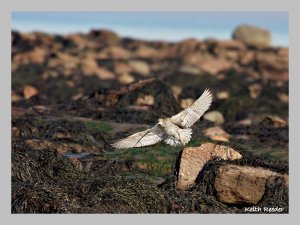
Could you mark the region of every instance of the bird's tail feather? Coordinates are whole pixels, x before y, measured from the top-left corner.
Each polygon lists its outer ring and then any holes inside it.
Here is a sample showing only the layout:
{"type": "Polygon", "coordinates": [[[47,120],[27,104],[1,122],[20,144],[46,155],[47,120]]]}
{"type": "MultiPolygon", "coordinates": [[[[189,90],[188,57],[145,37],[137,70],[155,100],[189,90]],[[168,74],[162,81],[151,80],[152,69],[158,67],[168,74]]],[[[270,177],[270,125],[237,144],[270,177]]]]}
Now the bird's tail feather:
{"type": "Polygon", "coordinates": [[[179,133],[181,141],[181,142],[184,146],[186,144],[190,141],[192,134],[192,129],[188,128],[189,129],[180,129],[179,133]]]}

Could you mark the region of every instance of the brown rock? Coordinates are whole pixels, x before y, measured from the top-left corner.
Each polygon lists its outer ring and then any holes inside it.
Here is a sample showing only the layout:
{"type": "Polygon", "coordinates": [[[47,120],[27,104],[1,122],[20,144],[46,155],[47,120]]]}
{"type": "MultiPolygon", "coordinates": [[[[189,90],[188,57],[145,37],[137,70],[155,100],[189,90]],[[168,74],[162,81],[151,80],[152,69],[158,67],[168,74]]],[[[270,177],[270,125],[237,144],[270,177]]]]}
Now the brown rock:
{"type": "Polygon", "coordinates": [[[223,114],[218,111],[210,111],[206,113],[205,113],[203,117],[205,119],[209,121],[213,122],[217,125],[219,125],[223,124],[225,120],[224,119],[223,114]]]}
{"type": "Polygon", "coordinates": [[[215,158],[216,160],[221,159],[226,160],[230,159],[231,160],[240,159],[242,156],[238,152],[231,148],[226,146],[209,143],[205,143],[198,147],[190,147],[184,148],[181,156],[179,172],[177,186],[177,188],[182,190],[187,188],[193,185],[199,173],[208,160],[215,158]]]}
{"type": "Polygon", "coordinates": [[[206,54],[202,54],[195,52],[196,53],[191,53],[189,54],[183,59],[184,63],[183,65],[186,67],[191,67],[191,66],[199,69],[200,71],[214,75],[216,75],[233,67],[234,63],[226,59],[222,58],[216,58],[210,55],[206,54]]]}
{"type": "Polygon", "coordinates": [[[12,90],[11,93],[11,101],[14,102],[20,101],[22,98],[21,96],[16,93],[16,92],[12,90]]]}
{"type": "Polygon", "coordinates": [[[21,136],[21,131],[19,127],[12,127],[11,132],[12,136],[17,137],[21,136]]]}
{"type": "Polygon", "coordinates": [[[131,53],[127,50],[119,46],[111,46],[101,51],[101,52],[98,56],[99,59],[115,59],[113,60],[121,59],[125,60],[130,58],[131,57],[131,53]]]}
{"type": "Polygon", "coordinates": [[[38,90],[34,87],[29,85],[26,85],[23,89],[23,94],[25,99],[28,99],[38,94],[38,90]]]}
{"type": "Polygon", "coordinates": [[[133,72],[134,72],[143,76],[148,76],[150,72],[150,68],[148,64],[146,62],[139,60],[132,60],[130,61],[129,62],[129,66],[132,68],[133,72]]]}
{"type": "Polygon", "coordinates": [[[178,101],[179,99],[179,95],[180,95],[182,91],[182,87],[176,85],[172,85],[174,86],[171,86],[171,89],[173,93],[174,98],[178,101]]]}
{"type": "Polygon", "coordinates": [[[124,73],[122,74],[121,74],[117,76],[117,80],[121,83],[125,84],[129,84],[135,81],[135,78],[131,75],[128,73],[124,73]]]}
{"type": "Polygon", "coordinates": [[[176,57],[180,56],[183,57],[190,53],[195,51],[201,44],[198,40],[194,39],[187,39],[182,41],[181,41],[167,49],[164,55],[166,57],[176,57]]]}
{"type": "Polygon", "coordinates": [[[11,112],[12,118],[18,118],[24,116],[26,113],[26,109],[20,107],[12,106],[11,108],[11,112]]]}
{"type": "Polygon", "coordinates": [[[287,94],[283,93],[279,92],[281,93],[277,93],[277,96],[279,100],[285,103],[288,103],[289,101],[289,96],[287,94]]]}
{"type": "Polygon", "coordinates": [[[241,41],[237,40],[221,40],[216,43],[217,45],[216,47],[218,48],[230,50],[236,50],[240,51],[242,50],[246,50],[246,46],[241,41]]]}
{"type": "Polygon", "coordinates": [[[199,65],[198,63],[199,68],[205,72],[209,73],[213,75],[217,75],[219,73],[223,71],[225,71],[233,67],[233,64],[227,60],[225,59],[219,58],[221,59],[212,58],[211,59],[207,59],[202,61],[199,61],[199,65]]]}
{"type": "Polygon", "coordinates": [[[28,64],[42,64],[45,62],[47,54],[47,50],[43,48],[37,47],[31,51],[19,53],[14,55],[12,62],[13,62],[13,70],[17,69],[19,65],[28,64]]]}
{"type": "Polygon", "coordinates": [[[254,59],[255,55],[254,51],[246,50],[248,51],[243,51],[240,56],[239,63],[243,66],[249,65],[254,59]]]}
{"type": "Polygon", "coordinates": [[[255,58],[254,63],[258,66],[256,66],[258,71],[264,79],[270,79],[277,80],[288,81],[288,79],[289,61],[287,57],[285,57],[277,55],[273,52],[257,52],[255,56],[255,58]]]}
{"type": "Polygon", "coordinates": [[[282,56],[286,58],[287,60],[289,56],[289,48],[280,48],[279,50],[278,48],[277,54],[280,56],[282,56]]]}
{"type": "Polygon", "coordinates": [[[261,47],[266,47],[270,46],[271,42],[271,34],[268,30],[253,26],[247,25],[240,25],[242,26],[238,26],[234,31],[232,37],[234,38],[232,39],[238,40],[246,44],[261,47]]]}
{"type": "Polygon", "coordinates": [[[264,127],[278,128],[282,127],[286,127],[288,124],[289,123],[285,120],[277,116],[267,116],[261,121],[260,125],[264,127]]]}
{"type": "Polygon", "coordinates": [[[191,105],[191,104],[196,100],[191,98],[187,98],[185,99],[181,99],[180,104],[180,106],[184,109],[185,109],[191,105]]]}
{"type": "MultiPolygon", "coordinates": [[[[261,199],[265,191],[265,185],[268,179],[272,179],[278,176],[283,176],[283,175],[277,173],[260,167],[241,166],[229,164],[223,166],[219,168],[219,172],[215,179],[214,185],[217,195],[218,200],[224,203],[229,204],[249,204],[254,205],[258,203],[261,199]]],[[[288,181],[288,176],[284,176],[287,183],[288,181]]]]}
{"type": "Polygon", "coordinates": [[[143,46],[139,46],[135,51],[134,54],[136,58],[150,58],[152,59],[157,58],[158,54],[158,51],[157,50],[153,48],[148,46],[142,45],[143,46]]]}
{"type": "Polygon", "coordinates": [[[216,97],[220,100],[225,100],[229,98],[229,92],[225,91],[221,91],[216,93],[216,97]]]}
{"type": "Polygon", "coordinates": [[[204,130],[203,133],[206,136],[213,140],[220,141],[228,142],[231,135],[230,135],[220,127],[218,126],[214,126],[216,127],[211,127],[204,130]]]}
{"type": "Polygon", "coordinates": [[[198,68],[194,66],[188,66],[184,65],[180,67],[179,70],[180,72],[189,74],[193,75],[197,75],[201,73],[201,70],[198,68]]]}
{"type": "Polygon", "coordinates": [[[104,80],[111,79],[115,79],[116,77],[117,76],[113,73],[104,68],[99,67],[95,59],[90,59],[88,58],[82,61],[82,68],[84,75],[88,76],[92,76],[95,75],[100,79],[104,80]]]}
{"type": "Polygon", "coordinates": [[[124,74],[129,73],[133,70],[132,69],[127,63],[121,62],[116,62],[114,66],[114,69],[115,73],[120,74],[124,74]]]}

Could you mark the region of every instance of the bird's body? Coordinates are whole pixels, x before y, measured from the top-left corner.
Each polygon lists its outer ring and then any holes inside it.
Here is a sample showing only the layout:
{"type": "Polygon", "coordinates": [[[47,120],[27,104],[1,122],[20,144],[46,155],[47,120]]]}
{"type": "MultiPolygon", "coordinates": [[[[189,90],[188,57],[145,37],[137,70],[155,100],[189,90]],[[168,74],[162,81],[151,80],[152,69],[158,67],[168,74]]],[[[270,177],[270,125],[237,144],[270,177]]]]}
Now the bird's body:
{"type": "Polygon", "coordinates": [[[147,146],[163,141],[168,144],[172,146],[176,146],[183,145],[187,144],[190,140],[192,135],[192,130],[190,128],[204,113],[210,106],[212,102],[212,94],[207,88],[200,97],[190,106],[186,109],[175,115],[169,118],[159,119],[159,121],[156,125],[149,129],[134,134],[126,138],[120,140],[112,144],[113,147],[118,148],[127,148],[147,146]]]}

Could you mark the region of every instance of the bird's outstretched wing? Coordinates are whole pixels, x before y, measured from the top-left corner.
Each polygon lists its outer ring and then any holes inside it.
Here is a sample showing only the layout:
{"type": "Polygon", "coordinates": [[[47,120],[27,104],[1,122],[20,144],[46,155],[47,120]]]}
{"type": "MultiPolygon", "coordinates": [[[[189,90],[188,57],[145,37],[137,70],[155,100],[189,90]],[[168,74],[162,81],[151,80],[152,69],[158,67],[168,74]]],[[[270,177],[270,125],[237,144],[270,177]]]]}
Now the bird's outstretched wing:
{"type": "Polygon", "coordinates": [[[163,130],[161,129],[159,125],[155,125],[155,126],[149,129],[139,132],[136,133],[125,138],[119,140],[112,144],[111,144],[113,147],[118,149],[125,148],[141,147],[151,145],[159,142],[162,141],[165,134],[163,130]]]}
{"type": "Polygon", "coordinates": [[[211,91],[207,88],[200,97],[190,106],[184,110],[177,114],[172,117],[171,118],[172,122],[184,128],[188,128],[192,126],[196,121],[200,119],[200,117],[204,114],[205,110],[206,112],[210,106],[212,102],[213,98],[211,91]]]}

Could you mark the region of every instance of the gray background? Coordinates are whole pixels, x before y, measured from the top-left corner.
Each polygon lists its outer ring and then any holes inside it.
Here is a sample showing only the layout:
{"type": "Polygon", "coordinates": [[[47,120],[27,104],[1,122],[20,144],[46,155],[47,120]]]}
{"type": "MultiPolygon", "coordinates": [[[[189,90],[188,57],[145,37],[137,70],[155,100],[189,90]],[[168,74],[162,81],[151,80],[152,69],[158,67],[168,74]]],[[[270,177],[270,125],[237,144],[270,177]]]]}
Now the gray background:
{"type": "Polygon", "coordinates": [[[193,224],[221,224],[225,223],[232,224],[290,224],[299,222],[296,217],[300,215],[299,194],[300,189],[298,172],[299,170],[299,150],[297,147],[297,138],[300,124],[297,115],[299,115],[299,102],[300,89],[298,88],[300,72],[299,71],[299,60],[300,20],[299,15],[300,9],[298,1],[286,0],[282,1],[276,0],[269,1],[255,0],[248,1],[236,0],[210,0],[206,1],[198,0],[116,0],[105,1],[87,0],[82,1],[66,0],[29,0],[23,1],[11,0],[6,2],[2,1],[0,14],[1,32],[0,38],[1,60],[0,72],[1,84],[1,93],[0,97],[1,109],[1,150],[0,165],[1,183],[0,188],[1,220],[1,224],[72,224],[112,224],[182,224],[186,225],[193,224]],[[290,114],[289,119],[290,135],[290,202],[289,215],[218,215],[214,214],[208,215],[111,215],[15,215],[10,214],[11,206],[11,175],[10,171],[11,165],[11,102],[10,98],[11,84],[11,36],[10,17],[12,11],[289,11],[289,36],[290,58],[289,62],[290,102],[290,114]]]}

